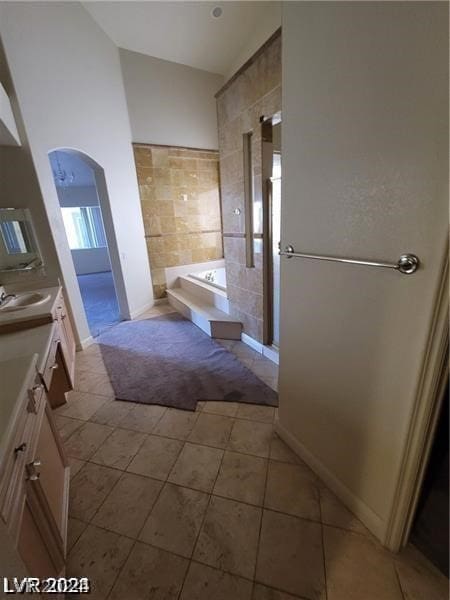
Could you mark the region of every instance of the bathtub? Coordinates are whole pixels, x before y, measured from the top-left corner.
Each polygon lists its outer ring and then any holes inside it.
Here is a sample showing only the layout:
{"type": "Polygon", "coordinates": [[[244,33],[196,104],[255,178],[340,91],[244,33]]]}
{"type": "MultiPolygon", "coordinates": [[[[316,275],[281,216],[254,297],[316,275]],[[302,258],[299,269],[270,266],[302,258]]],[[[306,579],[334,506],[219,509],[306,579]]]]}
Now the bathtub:
{"type": "Polygon", "coordinates": [[[217,268],[203,271],[190,273],[189,277],[193,278],[226,292],[226,274],[225,267],[221,267],[217,268]]]}

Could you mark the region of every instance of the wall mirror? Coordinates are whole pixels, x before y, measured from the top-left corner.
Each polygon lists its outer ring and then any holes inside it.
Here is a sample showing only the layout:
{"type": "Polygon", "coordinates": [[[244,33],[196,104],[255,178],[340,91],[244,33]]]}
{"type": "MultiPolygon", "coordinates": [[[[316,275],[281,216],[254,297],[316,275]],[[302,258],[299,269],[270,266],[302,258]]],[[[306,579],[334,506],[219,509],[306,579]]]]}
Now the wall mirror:
{"type": "Polygon", "coordinates": [[[33,228],[29,209],[0,208],[0,271],[9,271],[30,270],[42,266],[42,261],[33,228]]]}

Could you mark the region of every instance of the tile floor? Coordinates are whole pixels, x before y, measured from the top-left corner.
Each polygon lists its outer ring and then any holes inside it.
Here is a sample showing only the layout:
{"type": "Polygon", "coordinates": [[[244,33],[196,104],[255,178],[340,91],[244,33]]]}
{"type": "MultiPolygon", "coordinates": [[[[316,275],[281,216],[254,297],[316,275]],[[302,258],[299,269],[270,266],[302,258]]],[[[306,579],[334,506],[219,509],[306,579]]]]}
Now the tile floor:
{"type": "MultiPolygon", "coordinates": [[[[448,597],[447,580],[431,567],[412,546],[396,557],[383,549],[359,522],[273,432],[274,408],[204,401],[195,413],[115,401],[97,345],[78,354],[76,384],[67,404],[56,411],[56,418],[71,464],[71,480],[67,575],[89,577],[93,588],[92,599],[129,600],[442,600],[448,597]]],[[[240,342],[224,342],[243,362],[269,384],[276,388],[277,368],[240,342]]],[[[170,311],[168,306],[157,307],[144,316],[151,317],[170,311]]]]}

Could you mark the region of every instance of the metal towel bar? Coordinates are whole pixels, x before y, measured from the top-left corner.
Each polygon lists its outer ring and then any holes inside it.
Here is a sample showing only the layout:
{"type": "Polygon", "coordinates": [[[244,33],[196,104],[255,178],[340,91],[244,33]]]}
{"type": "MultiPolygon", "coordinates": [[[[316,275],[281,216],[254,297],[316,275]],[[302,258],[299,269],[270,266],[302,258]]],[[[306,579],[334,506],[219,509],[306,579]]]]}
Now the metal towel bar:
{"type": "Polygon", "coordinates": [[[352,264],[386,268],[396,270],[403,274],[412,274],[418,269],[420,262],[417,256],[409,253],[401,255],[397,263],[389,263],[348,258],[344,258],[313,254],[297,253],[292,245],[286,246],[284,251],[279,252],[280,256],[286,256],[287,258],[291,258],[295,257],[302,258],[352,264]]]}

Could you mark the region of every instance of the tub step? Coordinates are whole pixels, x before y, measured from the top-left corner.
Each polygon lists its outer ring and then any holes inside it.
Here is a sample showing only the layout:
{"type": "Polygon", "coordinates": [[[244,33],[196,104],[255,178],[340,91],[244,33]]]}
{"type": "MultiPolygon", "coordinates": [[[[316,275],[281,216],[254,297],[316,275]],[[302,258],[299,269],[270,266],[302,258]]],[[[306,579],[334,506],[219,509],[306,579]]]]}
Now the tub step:
{"type": "Polygon", "coordinates": [[[204,303],[210,304],[229,315],[229,305],[226,292],[210,285],[206,281],[202,282],[187,275],[178,277],[178,283],[180,287],[188,292],[192,295],[198,297],[204,303]]]}
{"type": "Polygon", "coordinates": [[[167,290],[167,294],[170,304],[179,312],[189,319],[211,337],[216,338],[237,340],[241,339],[242,324],[226,313],[222,311],[212,304],[187,290],[181,287],[167,290]]]}

